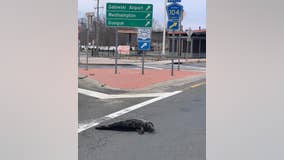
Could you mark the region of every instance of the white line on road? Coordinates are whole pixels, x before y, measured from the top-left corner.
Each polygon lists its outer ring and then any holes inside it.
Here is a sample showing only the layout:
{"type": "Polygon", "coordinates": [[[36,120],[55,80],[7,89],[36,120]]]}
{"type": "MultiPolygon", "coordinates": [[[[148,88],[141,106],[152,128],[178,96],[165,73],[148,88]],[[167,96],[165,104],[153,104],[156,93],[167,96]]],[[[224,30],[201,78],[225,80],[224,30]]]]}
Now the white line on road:
{"type": "MultiPolygon", "coordinates": [[[[155,67],[149,66],[144,66],[144,68],[148,68],[152,69],[163,70],[164,68],[155,67]]],[[[139,66],[138,64],[139,70],[142,66],[141,65],[139,66]]]]}
{"type": "Polygon", "coordinates": [[[92,91],[84,89],[78,88],[78,93],[93,97],[101,99],[109,99],[126,98],[134,98],[151,97],[157,97],[165,95],[171,94],[172,92],[153,93],[134,94],[120,94],[116,95],[110,94],[106,94],[94,91],[92,91]]]}
{"type": "Polygon", "coordinates": [[[78,93],[86,95],[97,98],[102,99],[107,99],[109,95],[102,93],[94,91],[92,91],[84,89],[78,88],[78,93]]]}
{"type": "Polygon", "coordinates": [[[163,68],[156,67],[148,66],[143,66],[146,68],[155,69],[159,70],[163,70],[163,68]]]}
{"type": "Polygon", "coordinates": [[[143,102],[129,107],[113,113],[100,118],[94,120],[86,124],[79,124],[79,127],[77,132],[80,133],[86,130],[95,126],[96,126],[104,121],[108,120],[113,119],[120,116],[132,111],[140,108],[155,102],[169,97],[180,93],[183,91],[176,91],[174,92],[168,93],[160,96],[143,102]]]}
{"type": "Polygon", "coordinates": [[[113,95],[109,95],[108,99],[109,97],[109,99],[114,98],[134,98],[149,97],[157,97],[159,96],[168,94],[168,92],[163,92],[165,93],[152,93],[136,94],[127,94],[113,95]]]}
{"type": "Polygon", "coordinates": [[[193,69],[195,69],[206,70],[206,68],[204,67],[198,67],[190,66],[186,66],[193,69]]]}

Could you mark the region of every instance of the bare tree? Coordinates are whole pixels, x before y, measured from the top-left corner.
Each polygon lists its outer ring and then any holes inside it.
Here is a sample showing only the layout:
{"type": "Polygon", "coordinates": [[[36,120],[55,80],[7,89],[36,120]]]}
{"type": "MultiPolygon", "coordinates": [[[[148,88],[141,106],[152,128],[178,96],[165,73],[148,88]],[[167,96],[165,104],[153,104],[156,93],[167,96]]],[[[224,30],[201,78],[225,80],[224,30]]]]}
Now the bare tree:
{"type": "MultiPolygon", "coordinates": [[[[93,40],[95,40],[95,29],[97,22],[99,27],[99,38],[100,36],[99,42],[99,46],[114,46],[115,44],[115,29],[112,27],[107,27],[105,23],[105,16],[101,16],[101,17],[98,23],[96,20],[95,18],[92,28],[91,32],[90,30],[89,38],[90,42],[93,40]]],[[[86,39],[87,41],[87,20],[84,16],[84,18],[80,18],[78,19],[79,33],[79,39],[81,43],[82,44],[86,45],[87,44],[86,39]]],[[[154,18],[153,21],[152,30],[155,32],[162,32],[163,29],[162,26],[159,21],[154,18]]],[[[120,34],[119,37],[119,43],[122,44],[128,44],[130,36],[127,34],[120,34]]],[[[133,39],[136,39],[136,36],[131,36],[131,43],[132,41],[134,42],[130,45],[134,46],[136,45],[136,41],[133,39]]],[[[132,29],[134,28],[130,28],[124,27],[126,29],[132,29]]]]}
{"type": "Polygon", "coordinates": [[[163,28],[159,21],[154,18],[153,17],[152,26],[152,30],[155,31],[162,31],[163,29],[163,28]]]}

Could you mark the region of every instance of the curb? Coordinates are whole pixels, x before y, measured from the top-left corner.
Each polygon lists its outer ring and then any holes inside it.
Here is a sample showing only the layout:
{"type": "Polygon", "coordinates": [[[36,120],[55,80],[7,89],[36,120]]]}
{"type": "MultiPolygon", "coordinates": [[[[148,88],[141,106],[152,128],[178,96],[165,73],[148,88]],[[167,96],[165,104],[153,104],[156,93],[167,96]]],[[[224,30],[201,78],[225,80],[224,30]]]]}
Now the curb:
{"type": "Polygon", "coordinates": [[[206,75],[204,74],[200,74],[202,75],[199,75],[187,77],[177,79],[169,80],[161,82],[156,83],[145,87],[143,88],[128,89],[118,88],[114,88],[100,82],[94,79],[89,79],[87,75],[85,78],[87,78],[91,81],[95,82],[97,87],[99,87],[102,89],[107,89],[119,91],[134,92],[143,92],[143,93],[148,90],[159,90],[166,87],[175,87],[179,86],[196,82],[203,80],[206,80],[206,75]]]}

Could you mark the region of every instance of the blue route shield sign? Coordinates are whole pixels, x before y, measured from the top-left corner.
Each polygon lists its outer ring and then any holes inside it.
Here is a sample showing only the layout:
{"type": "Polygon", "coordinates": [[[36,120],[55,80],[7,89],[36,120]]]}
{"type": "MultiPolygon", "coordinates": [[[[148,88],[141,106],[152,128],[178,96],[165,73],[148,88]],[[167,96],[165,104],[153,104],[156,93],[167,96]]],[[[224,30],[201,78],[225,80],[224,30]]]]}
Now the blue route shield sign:
{"type": "Polygon", "coordinates": [[[174,2],[172,3],[181,2],[181,0],[180,0],[168,0],[169,3],[174,2]]]}
{"type": "Polygon", "coordinates": [[[146,51],[150,50],[151,34],[151,30],[146,28],[139,28],[138,31],[138,38],[137,36],[138,42],[138,50],[142,51],[146,51]]]}
{"type": "Polygon", "coordinates": [[[171,3],[173,4],[169,4],[167,7],[167,11],[168,19],[171,20],[179,20],[181,18],[183,10],[183,6],[177,3],[171,3]]]}
{"type": "Polygon", "coordinates": [[[168,21],[167,25],[167,29],[169,30],[173,30],[174,31],[179,29],[179,22],[177,21],[168,21]]]}

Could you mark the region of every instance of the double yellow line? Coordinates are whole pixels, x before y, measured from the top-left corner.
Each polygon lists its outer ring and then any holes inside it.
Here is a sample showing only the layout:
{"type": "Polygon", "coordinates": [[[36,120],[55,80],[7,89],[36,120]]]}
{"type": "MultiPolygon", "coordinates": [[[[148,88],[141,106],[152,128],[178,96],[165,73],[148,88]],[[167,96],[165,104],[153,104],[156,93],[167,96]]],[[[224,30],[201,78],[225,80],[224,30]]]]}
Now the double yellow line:
{"type": "Polygon", "coordinates": [[[200,86],[204,84],[206,84],[206,82],[204,81],[199,83],[198,83],[189,87],[194,88],[195,88],[200,86]]]}

